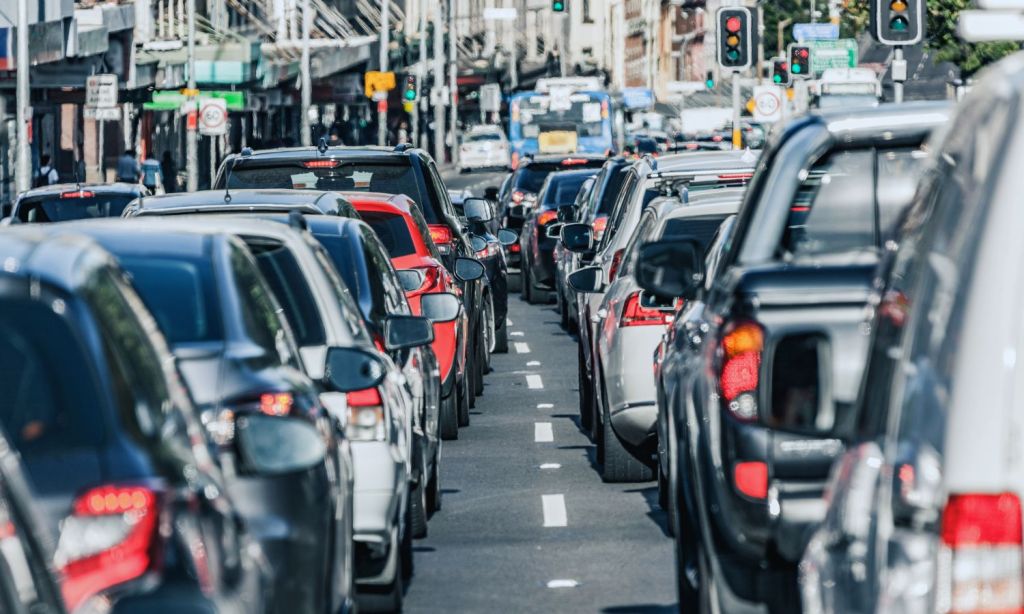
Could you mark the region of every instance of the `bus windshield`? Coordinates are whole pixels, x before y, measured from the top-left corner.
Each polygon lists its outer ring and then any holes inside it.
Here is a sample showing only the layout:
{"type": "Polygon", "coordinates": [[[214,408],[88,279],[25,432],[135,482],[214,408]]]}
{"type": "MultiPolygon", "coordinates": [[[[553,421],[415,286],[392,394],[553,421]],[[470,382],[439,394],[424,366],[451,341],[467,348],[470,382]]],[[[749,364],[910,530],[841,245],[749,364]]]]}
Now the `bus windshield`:
{"type": "Polygon", "coordinates": [[[572,153],[605,154],[613,148],[612,137],[610,99],[607,93],[596,91],[572,91],[568,89],[552,87],[548,93],[528,92],[514,95],[511,101],[509,139],[514,161],[521,154],[567,154],[572,153]]]}
{"type": "MultiPolygon", "coordinates": [[[[542,130],[561,129],[565,126],[575,130],[580,137],[587,136],[599,137],[602,133],[602,102],[589,94],[572,94],[560,99],[549,95],[537,95],[526,97],[518,101],[518,114],[522,137],[527,138],[537,138],[542,130]]],[[[603,115],[607,115],[606,109],[603,115]]]]}

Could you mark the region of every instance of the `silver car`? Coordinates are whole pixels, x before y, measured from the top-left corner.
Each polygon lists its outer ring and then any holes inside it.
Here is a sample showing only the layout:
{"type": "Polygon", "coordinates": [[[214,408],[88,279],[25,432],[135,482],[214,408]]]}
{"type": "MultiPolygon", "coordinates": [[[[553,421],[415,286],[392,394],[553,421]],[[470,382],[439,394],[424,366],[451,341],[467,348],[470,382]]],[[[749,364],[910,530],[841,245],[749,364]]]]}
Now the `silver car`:
{"type": "Polygon", "coordinates": [[[511,167],[510,150],[508,140],[500,127],[489,125],[474,126],[465,136],[459,148],[458,165],[459,172],[467,172],[474,169],[494,168],[507,169],[511,167]]]}

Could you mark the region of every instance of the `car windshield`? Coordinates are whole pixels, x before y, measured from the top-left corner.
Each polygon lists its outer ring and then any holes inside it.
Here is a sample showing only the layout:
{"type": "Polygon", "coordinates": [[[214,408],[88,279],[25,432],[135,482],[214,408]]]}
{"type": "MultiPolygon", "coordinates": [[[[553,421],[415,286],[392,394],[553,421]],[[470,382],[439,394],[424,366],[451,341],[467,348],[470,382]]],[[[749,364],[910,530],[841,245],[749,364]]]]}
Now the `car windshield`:
{"type": "Polygon", "coordinates": [[[560,206],[573,204],[581,186],[589,179],[590,175],[574,175],[566,177],[561,177],[553,178],[546,191],[543,206],[544,209],[554,209],[560,206]]]}
{"type": "Polygon", "coordinates": [[[212,262],[204,258],[185,258],[153,256],[125,256],[118,258],[122,266],[129,274],[135,287],[160,326],[170,344],[224,340],[224,334],[217,299],[217,291],[212,262]]]}
{"type": "Polygon", "coordinates": [[[362,212],[361,217],[375,232],[392,258],[415,254],[415,245],[404,218],[400,215],[381,212],[362,212]]]}
{"type": "Polygon", "coordinates": [[[471,134],[464,138],[465,142],[499,141],[501,140],[501,135],[497,133],[478,133],[474,134],[471,134]]]}
{"type": "Polygon", "coordinates": [[[130,194],[96,193],[88,191],[76,191],[24,199],[18,203],[15,216],[20,222],[35,223],[57,222],[96,218],[120,217],[125,208],[136,196],[130,194]]]}

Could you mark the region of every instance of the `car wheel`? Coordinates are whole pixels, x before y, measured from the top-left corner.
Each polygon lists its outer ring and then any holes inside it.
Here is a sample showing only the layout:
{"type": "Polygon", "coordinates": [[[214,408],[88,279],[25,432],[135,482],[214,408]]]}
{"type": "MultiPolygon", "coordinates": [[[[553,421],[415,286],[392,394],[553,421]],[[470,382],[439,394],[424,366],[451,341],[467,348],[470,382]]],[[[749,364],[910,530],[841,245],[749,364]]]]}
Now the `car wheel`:
{"type": "Polygon", "coordinates": [[[556,300],[560,318],[560,325],[564,330],[568,331],[570,330],[569,315],[567,304],[560,289],[556,291],[556,300]]]}
{"type": "Polygon", "coordinates": [[[584,359],[582,346],[578,346],[578,372],[579,404],[580,428],[590,436],[591,432],[593,419],[593,412],[591,407],[593,403],[593,396],[590,382],[586,376],[584,359]]]}
{"type": "Polygon", "coordinates": [[[496,322],[495,337],[495,346],[494,353],[508,353],[508,335],[507,322],[496,322]]]}
{"type": "Polygon", "coordinates": [[[626,483],[650,481],[654,479],[653,470],[647,465],[638,460],[625,446],[618,437],[611,425],[610,417],[606,415],[604,420],[602,437],[604,453],[602,478],[604,482],[615,483],[626,483]]]}
{"type": "Polygon", "coordinates": [[[426,477],[421,474],[421,478],[418,484],[411,490],[409,506],[410,512],[409,527],[412,537],[417,539],[426,537],[428,532],[427,523],[427,514],[426,477]]]}
{"type": "Polygon", "coordinates": [[[474,396],[482,396],[484,391],[484,374],[487,368],[487,358],[486,339],[482,330],[478,335],[478,339],[476,345],[476,356],[474,372],[473,389],[474,396]]]}
{"type": "Polygon", "coordinates": [[[507,275],[507,292],[512,293],[519,292],[521,296],[522,288],[522,278],[521,273],[515,273],[509,272],[507,275]]]}
{"type": "MultiPolygon", "coordinates": [[[[405,580],[408,574],[405,568],[405,559],[403,552],[404,539],[400,536],[391,547],[398,548],[394,577],[387,585],[361,588],[357,594],[358,612],[402,612],[403,606],[405,580]]],[[[409,543],[411,550],[411,539],[409,543]]]]}
{"type": "Polygon", "coordinates": [[[439,412],[439,435],[442,440],[454,440],[458,439],[458,403],[457,398],[459,394],[456,385],[447,398],[442,399],[439,412]]]}
{"type": "Polygon", "coordinates": [[[457,408],[458,422],[458,427],[468,427],[470,423],[470,393],[468,384],[468,380],[470,376],[469,371],[470,366],[468,364],[463,371],[465,371],[458,384],[457,408]]]}
{"type": "Polygon", "coordinates": [[[541,302],[531,266],[525,271],[524,284],[527,288],[527,302],[532,305],[537,304],[541,302]]]}
{"type": "Polygon", "coordinates": [[[427,497],[427,511],[432,515],[441,510],[442,504],[442,492],[440,486],[440,452],[439,450],[436,459],[435,457],[431,478],[428,484],[426,495],[427,497]]]}
{"type": "Polygon", "coordinates": [[[663,474],[660,461],[659,461],[656,468],[658,485],[659,506],[666,512],[666,527],[669,536],[674,537],[676,534],[676,528],[674,518],[674,496],[669,478],[663,474]]]}

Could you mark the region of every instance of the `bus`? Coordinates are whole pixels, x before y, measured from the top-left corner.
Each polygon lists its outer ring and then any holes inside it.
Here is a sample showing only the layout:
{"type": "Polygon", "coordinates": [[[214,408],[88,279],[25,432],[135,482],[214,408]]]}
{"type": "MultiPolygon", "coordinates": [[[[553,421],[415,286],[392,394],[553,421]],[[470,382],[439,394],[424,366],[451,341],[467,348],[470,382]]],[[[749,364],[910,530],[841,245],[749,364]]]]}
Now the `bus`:
{"type": "Polygon", "coordinates": [[[613,149],[611,102],[610,96],[606,92],[595,90],[577,90],[569,86],[564,86],[555,79],[548,79],[544,84],[544,91],[523,92],[512,96],[510,102],[510,118],[509,135],[512,167],[516,167],[524,155],[577,153],[608,155],[613,149]]]}

